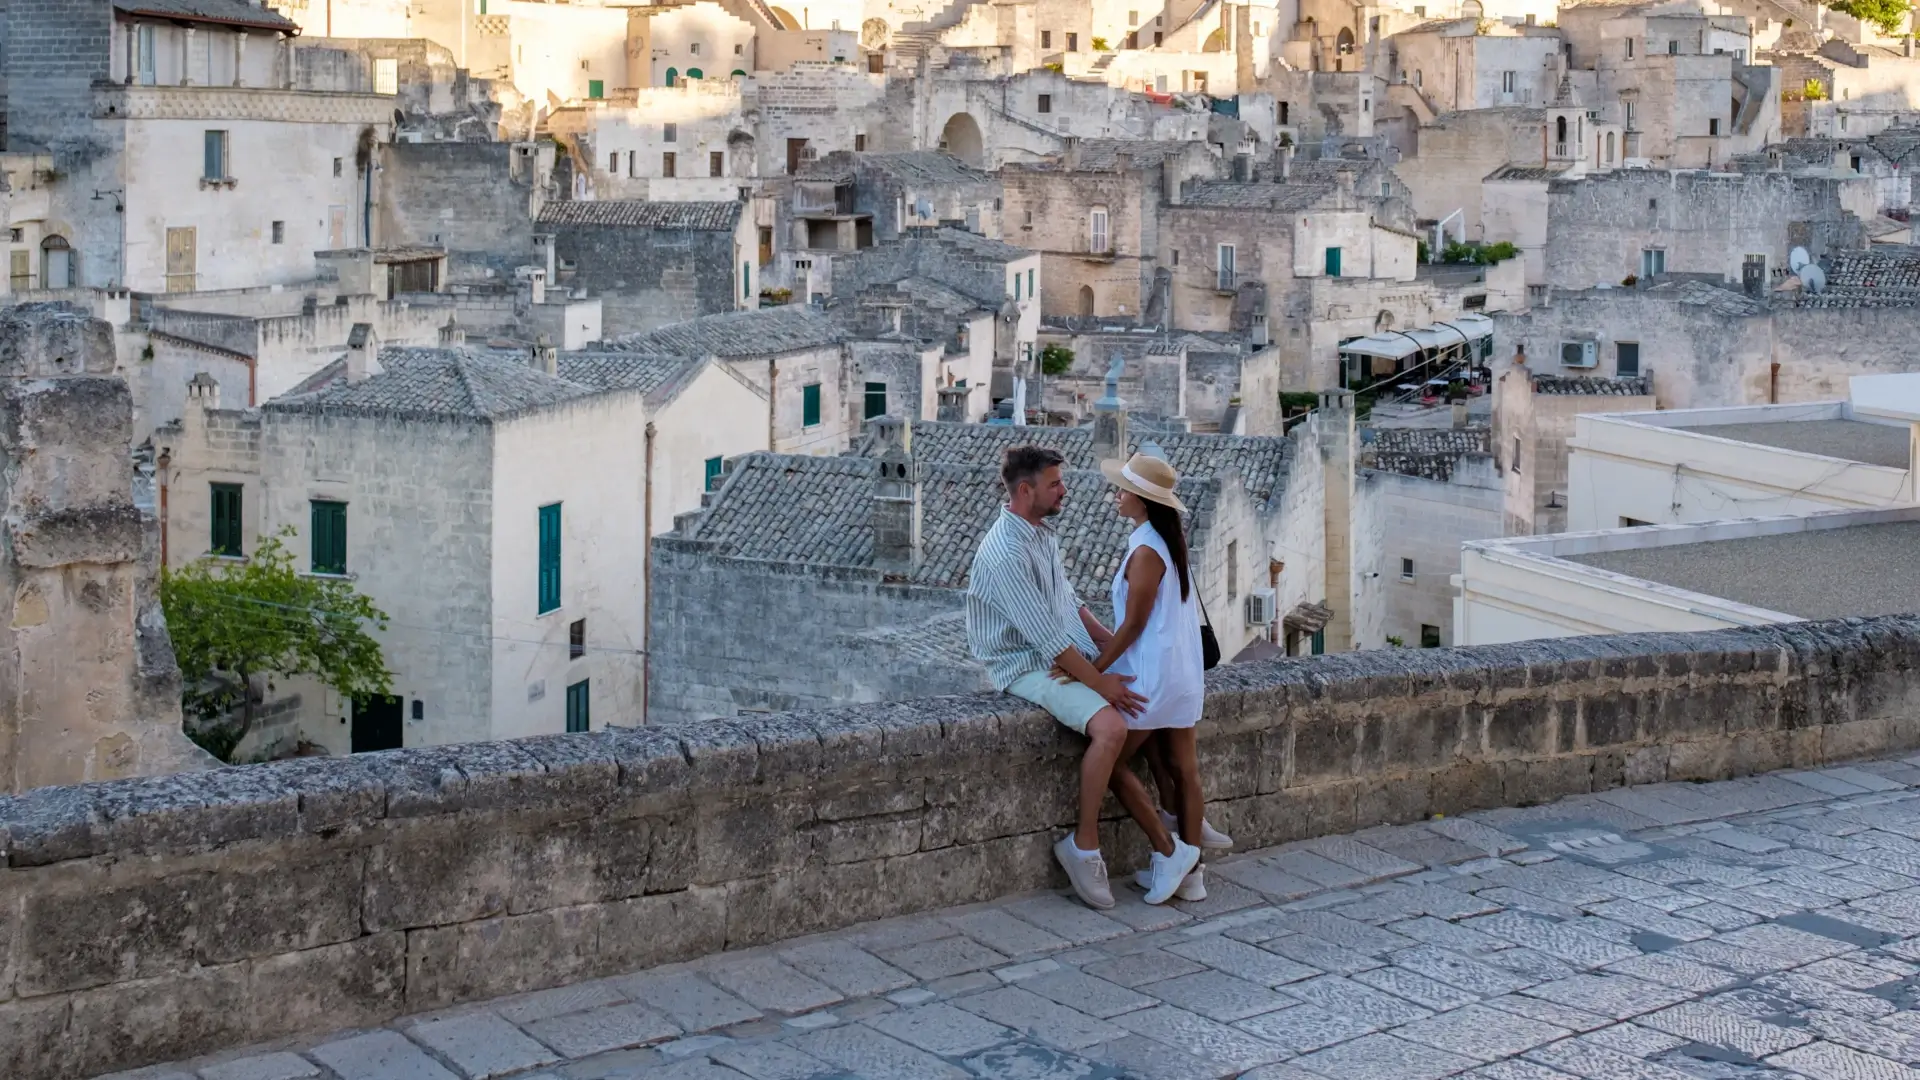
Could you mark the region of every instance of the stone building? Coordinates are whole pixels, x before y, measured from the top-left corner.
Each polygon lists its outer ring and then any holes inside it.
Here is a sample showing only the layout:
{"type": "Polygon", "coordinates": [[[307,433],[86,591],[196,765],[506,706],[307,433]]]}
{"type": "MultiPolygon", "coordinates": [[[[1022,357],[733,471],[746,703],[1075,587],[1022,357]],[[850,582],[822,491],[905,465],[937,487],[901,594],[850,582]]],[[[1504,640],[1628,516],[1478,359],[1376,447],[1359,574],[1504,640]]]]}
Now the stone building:
{"type": "Polygon", "coordinates": [[[391,137],[394,96],[374,93],[363,69],[345,80],[301,81],[291,57],[295,22],[272,9],[236,0],[178,0],[149,11],[143,4],[26,6],[8,9],[5,57],[9,149],[48,152],[56,176],[39,231],[43,287],[117,286],[158,293],[300,281],[311,276],[313,251],[374,244],[369,208],[376,183],[372,148],[391,137]]]}
{"type": "Polygon", "coordinates": [[[1459,429],[1370,428],[1360,431],[1354,511],[1355,531],[1372,530],[1380,534],[1380,563],[1362,569],[1377,581],[1378,639],[1363,641],[1365,647],[1383,647],[1396,641],[1405,648],[1455,645],[1453,626],[1454,576],[1459,573],[1462,542],[1504,536],[1504,489],[1491,452],[1489,428],[1471,427],[1459,429]]]}
{"type": "MultiPolygon", "coordinates": [[[[1048,445],[1068,456],[1069,502],[1057,523],[1070,580],[1090,606],[1104,611],[1130,526],[1113,511],[1111,488],[1093,467],[1098,460],[1140,447],[1163,454],[1182,473],[1181,496],[1193,512],[1189,526],[1195,582],[1226,655],[1283,634],[1279,609],[1317,608],[1327,589],[1319,552],[1297,554],[1289,524],[1308,517],[1319,531],[1322,461],[1312,433],[1290,439],[1192,435],[1122,436],[1119,446],[1096,446],[1094,430],[916,423],[881,418],[853,454],[825,459],[761,454],[730,462],[722,484],[702,511],[682,517],[675,535],[655,539],[650,717],[656,722],[687,722],[736,713],[979,689],[985,677],[967,656],[961,617],[962,590],[978,540],[1005,499],[997,468],[1007,446],[1048,445]],[[898,461],[910,479],[906,497],[876,467],[879,460],[898,461]],[[770,629],[764,634],[740,634],[743,621],[770,629]]],[[[1317,651],[1306,635],[1290,643],[1300,651],[1317,651]]]]}
{"type": "Polygon", "coordinates": [[[719,364],[638,354],[528,357],[465,348],[383,348],[362,332],[345,358],[257,410],[221,409],[218,384],[197,378],[183,421],[156,434],[166,523],[162,544],[174,565],[206,556],[245,556],[266,536],[283,534],[300,564],[316,573],[345,574],[392,619],[380,639],[397,696],[386,701],[344,702],[305,679],[290,680],[254,742],[261,750],[299,738],[337,753],[579,730],[641,715],[644,705],[646,529],[696,504],[723,457],[766,446],[761,424],[714,424],[715,416],[765,415],[765,397],[719,364]]]}
{"type": "Polygon", "coordinates": [[[602,332],[609,336],[635,333],[701,316],[759,307],[755,227],[744,203],[735,199],[721,202],[559,201],[544,203],[535,218],[535,227],[548,236],[557,271],[557,284],[598,297],[602,306],[602,332]]]}
{"type": "Polygon", "coordinates": [[[1409,84],[1435,114],[1513,106],[1524,107],[1544,105],[1553,98],[1560,73],[1555,63],[1563,51],[1562,36],[1557,29],[1526,24],[1513,25],[1474,18],[1436,19],[1394,34],[1390,42],[1393,58],[1389,81],[1409,84]]]}
{"type": "Polygon", "coordinates": [[[399,143],[378,148],[382,181],[375,200],[379,234],[390,244],[437,245],[448,253],[447,281],[457,283],[487,283],[513,279],[517,268],[537,265],[534,221],[547,199],[559,196],[554,177],[556,161],[554,145],[546,143],[399,143]]]}
{"type": "Polygon", "coordinates": [[[1584,414],[1643,411],[1653,408],[1654,398],[1651,376],[1555,375],[1536,370],[1525,354],[1495,364],[1494,406],[1491,436],[1494,464],[1503,489],[1504,535],[1517,536],[1563,532],[1567,525],[1568,442],[1574,433],[1576,417],[1584,414]]]}

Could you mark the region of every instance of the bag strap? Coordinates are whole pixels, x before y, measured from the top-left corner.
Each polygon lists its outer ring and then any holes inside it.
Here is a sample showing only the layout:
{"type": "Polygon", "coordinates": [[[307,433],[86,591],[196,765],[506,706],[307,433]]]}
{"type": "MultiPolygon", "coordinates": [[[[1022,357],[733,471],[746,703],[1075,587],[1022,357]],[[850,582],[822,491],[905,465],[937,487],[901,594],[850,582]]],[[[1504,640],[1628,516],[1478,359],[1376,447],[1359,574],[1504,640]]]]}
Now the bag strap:
{"type": "Polygon", "coordinates": [[[1194,591],[1195,597],[1199,604],[1203,618],[1203,624],[1211,630],[1211,622],[1206,610],[1203,597],[1196,586],[1194,591]]]}

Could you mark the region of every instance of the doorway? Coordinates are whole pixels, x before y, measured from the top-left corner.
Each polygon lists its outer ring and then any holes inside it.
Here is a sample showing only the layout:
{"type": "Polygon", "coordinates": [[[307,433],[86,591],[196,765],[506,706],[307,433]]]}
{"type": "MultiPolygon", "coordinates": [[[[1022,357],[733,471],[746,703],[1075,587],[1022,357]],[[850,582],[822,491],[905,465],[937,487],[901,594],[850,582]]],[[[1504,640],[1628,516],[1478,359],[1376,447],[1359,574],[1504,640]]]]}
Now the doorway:
{"type": "Polygon", "coordinates": [[[375,697],[354,699],[351,726],[351,753],[360,753],[403,748],[403,699],[397,696],[375,697]]]}

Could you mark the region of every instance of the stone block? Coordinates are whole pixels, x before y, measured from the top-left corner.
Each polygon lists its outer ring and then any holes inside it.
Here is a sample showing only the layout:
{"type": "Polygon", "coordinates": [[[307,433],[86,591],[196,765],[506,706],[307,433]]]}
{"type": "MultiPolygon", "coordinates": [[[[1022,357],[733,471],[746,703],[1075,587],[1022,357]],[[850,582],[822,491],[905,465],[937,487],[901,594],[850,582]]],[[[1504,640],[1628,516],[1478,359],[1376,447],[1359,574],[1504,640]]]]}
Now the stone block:
{"type": "Polygon", "coordinates": [[[1205,780],[1205,790],[1208,797],[1228,799],[1251,795],[1260,790],[1262,771],[1266,764],[1263,759],[1264,733],[1254,732],[1235,736],[1206,738],[1198,743],[1201,775],[1205,780]]]}
{"type": "Polygon", "coordinates": [[[1355,774],[1362,725],[1358,719],[1338,716],[1319,710],[1307,715],[1295,711],[1291,784],[1306,784],[1345,779],[1355,774]]]}
{"type": "Polygon", "coordinates": [[[520,915],[465,921],[450,925],[407,931],[406,1011],[418,1012],[522,990],[539,989],[602,973],[599,935],[606,921],[603,905],[585,905],[520,915]]]}
{"type": "Polygon", "coordinates": [[[812,799],[799,796],[788,796],[751,802],[717,806],[700,813],[694,825],[693,882],[700,884],[720,883],[744,877],[792,871],[806,864],[812,850],[807,828],[813,821],[812,799]]]}
{"type": "Polygon", "coordinates": [[[727,900],[723,889],[697,888],[600,905],[599,955],[595,967],[602,973],[610,974],[687,960],[719,951],[729,944],[726,934],[727,900]]]}
{"type": "Polygon", "coordinates": [[[1078,785],[1077,771],[1058,762],[1043,762],[1037,765],[1021,764],[995,771],[967,771],[930,777],[926,791],[928,805],[922,846],[929,849],[957,844],[965,845],[1065,823],[1072,819],[1078,785]]]}
{"type": "Polygon", "coordinates": [[[1379,779],[1373,783],[1357,785],[1355,792],[1354,825],[1360,827],[1381,824],[1400,824],[1424,819],[1432,808],[1431,774],[1423,770],[1379,779]]]}
{"type": "Polygon", "coordinates": [[[843,791],[821,793],[815,809],[815,816],[819,821],[828,822],[879,815],[895,814],[922,809],[926,804],[926,781],[922,778],[914,778],[902,783],[875,784],[850,787],[843,791]]]}
{"type": "Polygon", "coordinates": [[[263,1015],[249,989],[250,965],[238,963],[215,968],[196,968],[151,979],[126,981],[73,994],[64,1058],[54,1075],[90,1075],[111,1069],[185,1058],[256,1040],[270,1018],[263,1015]]]}
{"type": "Polygon", "coordinates": [[[814,850],[829,863],[852,863],[903,855],[918,851],[921,845],[923,824],[921,815],[909,813],[823,823],[814,834],[814,850]]]}
{"type": "Polygon", "coordinates": [[[141,555],[146,525],[141,512],[130,504],[105,506],[71,507],[28,517],[7,528],[13,554],[22,568],[49,569],[84,563],[134,563],[141,555]]]}
{"type": "Polygon", "coordinates": [[[1671,781],[1712,780],[1724,779],[1733,775],[1733,737],[1723,736],[1718,738],[1700,739],[1676,743],[1669,747],[1667,778],[1671,781]]]}
{"type": "Polygon", "coordinates": [[[732,881],[725,886],[725,940],[732,946],[763,944],[920,909],[903,906],[885,875],[886,860],[870,860],[862,862],[809,866],[797,872],[732,881]]]}
{"type": "MultiPolygon", "coordinates": [[[[66,1037],[69,1003],[68,995],[55,995],[46,997],[0,1003],[0,1075],[11,1077],[51,1077],[61,1075],[70,1060],[66,1037]]],[[[120,1064],[112,1061],[108,1067],[120,1064]]]]}
{"type": "Polygon", "coordinates": [[[1504,769],[1502,763],[1468,760],[1432,771],[1430,778],[1429,808],[1431,813],[1458,814],[1473,810],[1501,806],[1504,795],[1504,769]]]}
{"type": "Polygon", "coordinates": [[[1591,789],[1591,763],[1585,756],[1568,755],[1563,757],[1523,761],[1506,761],[1503,773],[1503,799],[1508,806],[1529,806],[1556,800],[1566,795],[1586,792],[1591,789]]]}
{"type": "Polygon", "coordinates": [[[1582,736],[1578,748],[1586,749],[1611,747],[1634,742],[1640,738],[1640,697],[1620,692],[1612,692],[1586,698],[1579,703],[1582,736]]]}
{"type": "Polygon", "coordinates": [[[150,882],[117,886],[90,874],[67,889],[35,890],[24,897],[19,931],[15,978],[16,992],[28,996],[93,987],[161,976],[193,967],[198,930],[194,901],[206,891],[210,880],[202,875],[183,875],[150,882]]]}
{"type": "Polygon", "coordinates": [[[646,890],[650,871],[649,858],[653,843],[650,818],[600,818],[562,822],[512,836],[514,877],[508,901],[508,911],[517,914],[543,909],[637,896],[646,890]]]}
{"type": "Polygon", "coordinates": [[[255,1002],[272,1002],[271,1014],[259,1015],[257,1037],[277,1036],[290,1032],[317,1032],[382,1023],[403,1012],[408,945],[404,933],[390,932],[332,945],[251,960],[249,991],[255,1002]]]}
{"type": "Polygon", "coordinates": [[[1729,767],[1731,776],[1747,776],[1792,767],[1791,733],[1784,731],[1740,732],[1730,737],[1729,767]]]}
{"type": "Polygon", "coordinates": [[[1489,712],[1485,730],[1487,752],[1499,757],[1544,755],[1552,752],[1557,730],[1557,702],[1537,697],[1519,697],[1495,706],[1489,712]]]}
{"type": "MultiPolygon", "coordinates": [[[[1824,761],[1835,762],[1867,756],[1891,747],[1899,748],[1893,734],[1896,725],[1892,717],[1881,717],[1828,724],[1821,728],[1821,754],[1824,761]]],[[[1902,726],[1911,721],[1911,717],[1902,719],[1902,726]]]]}
{"type": "Polygon", "coordinates": [[[391,834],[392,839],[372,849],[367,856],[363,913],[366,929],[374,931],[455,924],[507,913],[509,897],[520,887],[517,835],[501,830],[476,829],[454,818],[391,834]]]}

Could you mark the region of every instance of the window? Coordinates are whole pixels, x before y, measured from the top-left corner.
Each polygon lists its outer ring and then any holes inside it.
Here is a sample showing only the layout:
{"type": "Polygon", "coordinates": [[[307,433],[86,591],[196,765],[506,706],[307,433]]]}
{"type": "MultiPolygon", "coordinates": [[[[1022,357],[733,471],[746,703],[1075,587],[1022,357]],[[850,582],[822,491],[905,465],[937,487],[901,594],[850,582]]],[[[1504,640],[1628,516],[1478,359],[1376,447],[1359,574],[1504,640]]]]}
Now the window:
{"type": "Polygon", "coordinates": [[[32,289],[32,279],[30,265],[30,252],[24,249],[16,249],[9,252],[9,274],[11,291],[17,293],[32,289]]]}
{"type": "Polygon", "coordinates": [[[665,123],[662,127],[662,142],[672,143],[677,141],[677,123],[665,123]]]}
{"type": "Polygon", "coordinates": [[[694,42],[690,44],[689,49],[690,55],[695,56],[701,55],[701,44],[698,42],[694,42]]]}
{"type": "Polygon", "coordinates": [[[142,85],[156,85],[156,27],[151,24],[140,24],[137,30],[137,52],[138,82],[142,85]]]}
{"type": "Polygon", "coordinates": [[[821,421],[821,386],[818,382],[803,386],[803,416],[802,421],[803,427],[817,426],[821,421]]]}
{"type": "Polygon", "coordinates": [[[1228,290],[1234,288],[1236,269],[1236,250],[1234,245],[1222,244],[1217,247],[1217,289],[1228,290]]]}
{"type": "Polygon", "coordinates": [[[1616,377],[1633,377],[1640,375],[1640,345],[1636,342],[1616,342],[1616,377]]]}
{"type": "Polygon", "coordinates": [[[543,614],[560,608],[561,596],[562,504],[555,503],[538,508],[538,613],[543,614]]]}
{"type": "Polygon", "coordinates": [[[578,659],[585,655],[586,629],[586,619],[572,621],[569,627],[569,659],[578,659]]]}
{"type": "MultiPolygon", "coordinates": [[[[736,43],[734,46],[733,51],[735,56],[744,55],[744,43],[736,43]]],[[[745,74],[742,72],[738,74],[745,74]]]]}
{"type": "Polygon", "coordinates": [[[1013,298],[1017,303],[1022,297],[1022,280],[1020,274],[1016,273],[1012,276],[1013,288],[1013,298]]]}
{"type": "Polygon", "coordinates": [[[1170,251],[1171,261],[1171,266],[1175,268],[1179,267],[1179,253],[1178,249],[1173,249],[1170,251]]]}
{"type": "Polygon", "coordinates": [[[1128,15],[1128,26],[1137,26],[1140,22],[1139,14],[1137,10],[1129,10],[1128,15]]]}
{"type": "Polygon", "coordinates": [[[347,563],[347,503],[313,499],[310,503],[311,521],[311,571],[317,574],[345,574],[347,563]]]}
{"type": "Polygon", "coordinates": [[[856,133],[854,148],[856,152],[864,152],[867,148],[867,137],[865,133],[856,133]]]}
{"type": "Polygon", "coordinates": [[[866,382],[864,389],[864,419],[871,419],[886,415],[887,409],[887,387],[886,383],[866,382]]]}
{"type": "Polygon", "coordinates": [[[1621,516],[1619,520],[1621,528],[1636,528],[1649,526],[1653,523],[1647,521],[1625,516],[1621,516]]]}
{"type": "Polygon", "coordinates": [[[711,177],[719,178],[725,176],[725,156],[723,151],[710,151],[709,156],[709,168],[711,177]]]}
{"type": "Polygon", "coordinates": [[[221,130],[209,130],[204,133],[204,156],[203,179],[209,181],[225,181],[228,177],[228,132],[221,130]]]}
{"type": "Polygon", "coordinates": [[[1229,604],[1236,599],[1238,594],[1238,565],[1237,540],[1228,542],[1226,556],[1226,575],[1227,597],[1229,604]]]}
{"type": "Polygon", "coordinates": [[[1052,32],[1047,30],[1042,30],[1040,36],[1040,44],[1043,49],[1051,48],[1052,42],[1052,32]]]}
{"type": "Polygon", "coordinates": [[[333,166],[333,176],[338,178],[343,176],[344,159],[339,157],[335,157],[332,162],[333,166]]]}
{"type": "Polygon", "coordinates": [[[1667,53],[1670,55],[1678,55],[1678,40],[1669,40],[1667,43],[1667,53]]]}
{"type": "Polygon", "coordinates": [[[1630,60],[1634,58],[1634,41],[1631,37],[1625,40],[1625,57],[1630,60]]]}
{"type": "Polygon", "coordinates": [[[637,151],[629,151],[627,155],[628,177],[633,178],[638,178],[637,151]]]}
{"type": "Polygon", "coordinates": [[[1720,121],[1716,118],[1709,118],[1709,130],[1708,134],[1711,136],[1718,136],[1720,133],[1720,121]]]}
{"type": "Polygon", "coordinates": [[[1521,471],[1521,442],[1520,437],[1516,436],[1513,441],[1511,460],[1511,468],[1516,473],[1521,471]]]}
{"type": "MultiPolygon", "coordinates": [[[[41,246],[41,269],[42,287],[48,289],[64,289],[74,286],[73,253],[69,242],[62,236],[52,235],[43,239],[41,246]]],[[[190,265],[189,271],[183,278],[174,274],[170,265],[168,277],[169,291],[191,291],[193,278],[190,265]],[[177,289],[173,286],[180,281],[186,282],[182,288],[177,289]]],[[[170,264],[174,253],[173,238],[178,230],[168,229],[170,264]]],[[[190,239],[186,249],[192,252],[190,239]]],[[[193,229],[183,230],[190,234],[193,229]]]]}
{"type": "Polygon", "coordinates": [[[1163,36],[1161,32],[1157,31],[1153,33],[1153,42],[1156,47],[1160,46],[1162,44],[1163,36]]]}
{"type": "Polygon", "coordinates": [[[1071,52],[1077,52],[1077,33],[1066,33],[1066,51],[1071,52]]]}
{"type": "Polygon", "coordinates": [[[285,225],[284,221],[276,220],[271,222],[270,234],[271,236],[271,243],[278,245],[284,243],[285,233],[285,225]]]}
{"type": "Polygon", "coordinates": [[[1624,126],[1627,131],[1635,131],[1635,102],[1623,102],[1624,126]]]}
{"type": "Polygon", "coordinates": [[[1026,272],[1027,278],[1027,291],[1029,299],[1037,299],[1036,284],[1036,270],[1030,269],[1026,272]]]}
{"type": "Polygon", "coordinates": [[[604,98],[604,80],[595,79],[588,82],[588,91],[587,95],[589,99],[599,100],[604,98]]]}
{"type": "Polygon", "coordinates": [[[1400,578],[1404,581],[1413,581],[1416,577],[1414,560],[1409,558],[1401,558],[1400,578]]]}
{"type": "Polygon", "coordinates": [[[619,153],[616,151],[609,154],[607,169],[607,173],[611,176],[617,176],[619,169],[619,153]]]}
{"type": "Polygon", "coordinates": [[[566,732],[571,733],[584,733],[590,731],[589,680],[582,680],[568,686],[566,690],[566,732]]]}
{"type": "Polygon", "coordinates": [[[1643,250],[1642,257],[1641,278],[1650,277],[1665,273],[1665,249],[1650,248],[1643,250]]]}
{"type": "Polygon", "coordinates": [[[1325,251],[1325,274],[1330,277],[1341,277],[1342,248],[1338,247],[1327,247],[1325,251]]]}
{"type": "Polygon", "coordinates": [[[1502,93],[1511,94],[1515,92],[1516,76],[1516,72],[1511,70],[1502,71],[1502,93]]]}
{"type": "Polygon", "coordinates": [[[1039,94],[1037,100],[1037,112],[1044,114],[1048,114],[1052,111],[1051,94],[1039,94]]]}
{"type": "Polygon", "coordinates": [[[1103,207],[1095,207],[1090,211],[1089,224],[1089,252],[1100,253],[1109,251],[1109,211],[1103,207]]]}
{"type": "Polygon", "coordinates": [[[676,174],[676,153],[671,151],[662,153],[662,178],[674,178],[676,174]]]}
{"type": "Polygon", "coordinates": [[[1130,31],[1125,38],[1125,48],[1130,49],[1139,49],[1139,35],[1137,31],[1130,31]]]}
{"type": "Polygon", "coordinates": [[[398,58],[379,58],[374,60],[375,94],[396,95],[398,90],[398,58]]]}
{"type": "Polygon", "coordinates": [[[1420,631],[1420,648],[1440,648],[1442,644],[1440,629],[1437,625],[1429,624],[1421,624],[1420,631]]]}
{"type": "Polygon", "coordinates": [[[704,463],[704,490],[710,492],[716,490],[717,483],[721,479],[724,469],[724,458],[720,456],[715,456],[706,459],[704,463]]]}
{"type": "Polygon", "coordinates": [[[1325,632],[1324,629],[1313,632],[1310,639],[1310,655],[1323,655],[1325,651],[1325,632]]]}
{"type": "Polygon", "coordinates": [[[751,274],[751,262],[742,262],[742,299],[747,300],[753,297],[751,274]]]}
{"type": "Polygon", "coordinates": [[[242,556],[242,484],[212,483],[210,487],[211,503],[211,522],[210,553],[220,556],[237,557],[242,556]]]}

